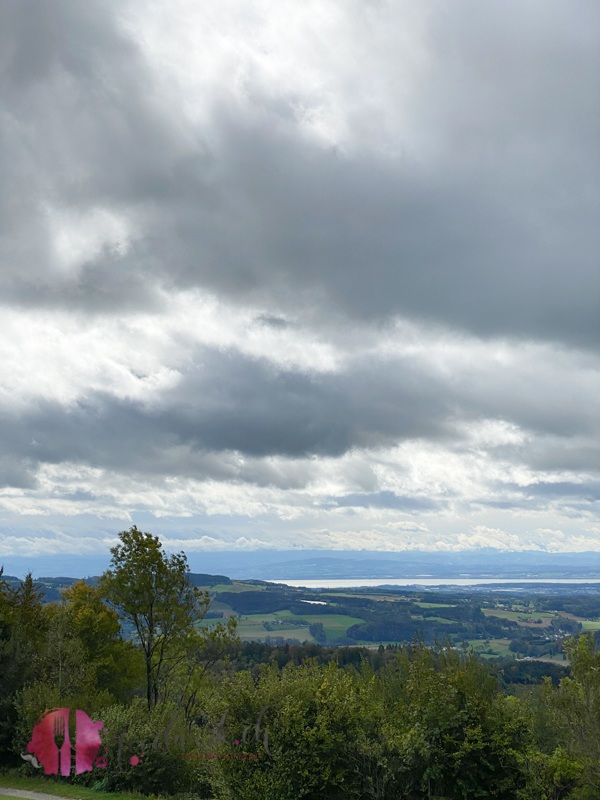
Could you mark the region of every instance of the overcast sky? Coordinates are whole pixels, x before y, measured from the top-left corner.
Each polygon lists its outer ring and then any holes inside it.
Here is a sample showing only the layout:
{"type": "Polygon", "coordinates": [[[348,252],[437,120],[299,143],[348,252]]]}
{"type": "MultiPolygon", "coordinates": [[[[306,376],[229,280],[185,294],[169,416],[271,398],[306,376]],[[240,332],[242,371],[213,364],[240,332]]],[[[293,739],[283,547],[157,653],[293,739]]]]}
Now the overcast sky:
{"type": "Polygon", "coordinates": [[[0,0],[0,557],[106,553],[119,531],[135,523],[190,555],[205,550],[278,548],[458,550],[488,546],[504,549],[600,550],[600,4],[593,0],[125,0],[0,0]]]}

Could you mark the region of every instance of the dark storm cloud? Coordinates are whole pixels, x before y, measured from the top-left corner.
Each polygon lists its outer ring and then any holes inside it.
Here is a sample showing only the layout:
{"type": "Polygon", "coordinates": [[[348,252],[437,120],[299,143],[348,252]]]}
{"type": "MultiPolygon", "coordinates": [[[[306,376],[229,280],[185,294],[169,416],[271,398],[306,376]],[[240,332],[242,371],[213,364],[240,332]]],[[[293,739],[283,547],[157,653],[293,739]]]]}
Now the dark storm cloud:
{"type": "MultiPolygon", "coordinates": [[[[33,408],[3,415],[0,426],[6,470],[0,471],[4,485],[23,486],[30,485],[38,465],[69,462],[158,480],[167,475],[271,485],[281,488],[300,488],[312,479],[310,466],[294,465],[294,461],[312,456],[339,457],[353,450],[390,447],[408,439],[435,442],[460,454],[471,454],[475,445],[464,433],[465,427],[490,415],[487,395],[477,405],[471,395],[465,402],[465,388],[428,370],[424,363],[412,358],[355,357],[340,372],[314,373],[276,367],[267,360],[247,357],[234,350],[199,348],[177,385],[153,395],[147,403],[123,399],[90,390],[85,398],[67,406],[40,400],[33,408]],[[268,463],[269,456],[286,459],[285,466],[268,463]]],[[[370,507],[424,508],[423,502],[388,492],[376,492],[377,484],[367,475],[358,478],[364,492],[330,499],[334,504],[370,507]]],[[[529,443],[486,447],[491,458],[525,464],[539,455],[539,440],[529,443]]],[[[504,406],[504,419],[517,425],[528,412],[528,393],[540,387],[527,386],[522,390],[515,388],[513,402],[504,406]]],[[[575,484],[547,484],[547,490],[569,495],[576,491],[575,484]]],[[[543,418],[552,431],[559,426],[550,413],[543,418]]],[[[544,484],[537,484],[519,492],[541,492],[544,484]]],[[[555,410],[565,426],[560,402],[555,410]]],[[[574,460],[579,445],[572,443],[574,460]]],[[[498,492],[509,490],[500,484],[498,492]]]]}
{"type": "Polygon", "coordinates": [[[184,439],[199,435],[205,447],[219,449],[235,448],[249,455],[260,457],[274,453],[294,457],[308,454],[340,455],[354,447],[379,446],[397,438],[443,436],[445,418],[452,412],[438,379],[429,375],[411,360],[355,359],[351,368],[338,373],[313,374],[277,368],[265,361],[244,357],[235,352],[207,351],[183,383],[171,395],[165,394],[166,419],[173,409],[178,409],[173,424],[184,439]]]}
{"type": "MultiPolygon", "coordinates": [[[[275,369],[266,362],[244,358],[238,354],[206,350],[199,353],[200,362],[175,389],[164,393],[158,408],[94,393],[70,407],[40,402],[35,411],[3,419],[2,436],[6,453],[22,464],[74,462],[121,471],[185,475],[200,478],[259,480],[278,483],[269,470],[259,465],[246,471],[222,456],[225,451],[236,451],[252,459],[274,455],[295,458],[312,455],[339,456],[356,447],[380,446],[404,438],[444,436],[444,419],[450,412],[434,380],[408,364],[358,363],[350,373],[314,375],[275,369]]],[[[291,475],[292,484],[299,480],[291,475]]]]}
{"type": "Polygon", "coordinates": [[[257,316],[255,322],[272,328],[283,329],[290,327],[290,323],[282,317],[265,313],[257,316]]]}
{"type": "MultiPolygon", "coordinates": [[[[118,25],[119,4],[58,1],[50,6],[29,2],[7,2],[3,7],[0,48],[3,69],[2,178],[5,228],[3,293],[11,300],[105,310],[144,308],[157,301],[156,288],[207,287],[230,298],[261,304],[275,317],[307,308],[373,321],[396,313],[489,335],[538,337],[591,347],[600,342],[599,116],[600,90],[598,5],[586,2],[477,4],[470,0],[432,7],[435,11],[428,38],[431,60],[414,114],[415,144],[406,143],[406,157],[392,161],[361,149],[348,156],[327,150],[304,137],[295,123],[293,97],[265,98],[258,87],[249,87],[255,109],[252,118],[226,101],[212,109],[211,131],[189,131],[130,38],[118,25]],[[47,253],[53,225],[45,210],[47,204],[84,214],[99,206],[136,221],[126,254],[106,246],[71,273],[51,268],[47,253]]],[[[333,449],[344,450],[346,437],[341,432],[333,449]]],[[[288,450],[302,449],[288,432],[288,450]]]]}
{"type": "MultiPolygon", "coordinates": [[[[119,27],[116,21],[117,2],[58,0],[49,4],[26,0],[8,0],[0,5],[0,221],[2,267],[0,289],[6,300],[29,304],[118,311],[128,305],[144,308],[155,304],[155,283],[141,257],[125,259],[112,246],[105,246],[72,271],[62,269],[51,256],[57,222],[53,215],[74,213],[80,219],[100,208],[119,214],[129,212],[140,203],[168,195],[173,164],[180,158],[180,146],[169,115],[153,104],[155,94],[146,68],[134,42],[119,27]]],[[[146,250],[142,233],[141,253],[146,250]]]]}

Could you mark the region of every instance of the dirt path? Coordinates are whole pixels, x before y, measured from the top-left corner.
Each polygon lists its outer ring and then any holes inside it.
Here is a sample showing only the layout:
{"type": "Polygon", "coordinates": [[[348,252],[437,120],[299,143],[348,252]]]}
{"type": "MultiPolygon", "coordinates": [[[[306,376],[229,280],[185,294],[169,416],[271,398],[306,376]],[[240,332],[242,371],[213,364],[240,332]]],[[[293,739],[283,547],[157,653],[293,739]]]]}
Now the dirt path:
{"type": "Polygon", "coordinates": [[[13,797],[23,798],[23,800],[72,800],[72,798],[62,798],[56,795],[36,791],[13,789],[4,787],[0,787],[0,795],[3,795],[13,797]]]}

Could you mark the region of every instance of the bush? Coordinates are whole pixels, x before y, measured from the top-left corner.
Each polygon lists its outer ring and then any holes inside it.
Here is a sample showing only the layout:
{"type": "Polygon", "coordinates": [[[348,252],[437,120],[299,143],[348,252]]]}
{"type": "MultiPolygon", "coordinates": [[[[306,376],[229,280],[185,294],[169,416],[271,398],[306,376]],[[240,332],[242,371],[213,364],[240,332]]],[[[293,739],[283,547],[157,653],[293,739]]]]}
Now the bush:
{"type": "Polygon", "coordinates": [[[189,748],[190,734],[181,711],[171,704],[163,704],[149,712],[144,701],[138,698],[128,707],[114,705],[103,710],[99,716],[105,724],[102,733],[106,766],[95,768],[91,773],[87,773],[87,781],[92,784],[100,784],[105,791],[136,791],[146,794],[167,795],[191,791],[197,782],[195,769],[184,757],[185,749],[189,748]]]}
{"type": "Polygon", "coordinates": [[[143,794],[172,795],[190,790],[192,785],[192,774],[188,763],[182,759],[181,754],[162,752],[158,750],[150,750],[143,757],[137,766],[131,766],[119,775],[113,775],[113,786],[107,785],[108,790],[116,789],[130,791],[137,791],[143,794]]]}

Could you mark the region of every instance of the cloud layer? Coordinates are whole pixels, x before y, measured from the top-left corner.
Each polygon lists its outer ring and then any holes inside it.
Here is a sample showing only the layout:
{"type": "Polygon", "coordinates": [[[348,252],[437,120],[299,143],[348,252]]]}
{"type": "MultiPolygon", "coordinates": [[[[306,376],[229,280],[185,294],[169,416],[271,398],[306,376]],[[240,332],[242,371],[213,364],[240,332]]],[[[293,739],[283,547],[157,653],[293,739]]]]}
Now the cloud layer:
{"type": "Polygon", "coordinates": [[[0,5],[0,287],[3,327],[0,397],[0,522],[5,556],[55,548],[78,526],[86,546],[104,547],[115,529],[138,519],[193,549],[279,547],[456,549],[489,545],[506,548],[599,549],[600,379],[600,155],[600,13],[594,1],[483,5],[476,2],[277,2],[121,2],[57,0],[50,9],[27,0],[0,5]]]}

